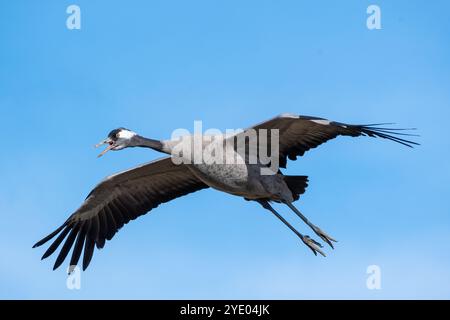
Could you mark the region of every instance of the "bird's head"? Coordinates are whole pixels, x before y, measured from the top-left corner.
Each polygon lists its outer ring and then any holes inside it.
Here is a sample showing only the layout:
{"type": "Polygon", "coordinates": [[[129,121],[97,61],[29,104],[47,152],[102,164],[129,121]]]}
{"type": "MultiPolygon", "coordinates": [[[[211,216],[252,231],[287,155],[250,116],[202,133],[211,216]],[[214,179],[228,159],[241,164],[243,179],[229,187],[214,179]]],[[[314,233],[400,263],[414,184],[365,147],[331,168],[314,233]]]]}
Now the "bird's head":
{"type": "Polygon", "coordinates": [[[94,147],[98,147],[104,144],[109,146],[104,150],[97,156],[100,157],[110,150],[116,151],[121,150],[125,148],[135,146],[135,141],[134,141],[137,136],[138,135],[134,132],[125,128],[118,128],[111,131],[108,135],[109,136],[94,147]]]}

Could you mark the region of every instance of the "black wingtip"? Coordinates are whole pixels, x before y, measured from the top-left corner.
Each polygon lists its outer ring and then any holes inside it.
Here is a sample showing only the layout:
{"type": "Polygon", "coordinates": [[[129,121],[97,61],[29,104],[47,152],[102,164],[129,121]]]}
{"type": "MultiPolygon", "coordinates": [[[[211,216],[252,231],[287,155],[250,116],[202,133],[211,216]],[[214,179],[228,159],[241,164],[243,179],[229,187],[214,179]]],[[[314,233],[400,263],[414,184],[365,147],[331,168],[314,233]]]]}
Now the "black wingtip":
{"type": "Polygon", "coordinates": [[[399,135],[404,136],[409,134],[400,133],[396,131],[403,130],[411,130],[409,129],[386,128],[375,127],[371,125],[366,125],[360,127],[361,132],[366,135],[373,137],[378,137],[387,139],[398,143],[408,147],[413,148],[416,144],[416,146],[421,145],[414,141],[409,140],[405,139],[399,137],[399,135]]]}
{"type": "Polygon", "coordinates": [[[77,224],[72,229],[67,237],[63,246],[55,262],[53,271],[54,270],[60,266],[64,261],[66,258],[69,251],[72,247],[76,237],[79,231],[80,226],[81,225],[77,224]]]}
{"type": "Polygon", "coordinates": [[[55,263],[54,262],[53,270],[55,270],[61,266],[61,265],[64,261],[65,260],[58,257],[55,263]]]}
{"type": "Polygon", "coordinates": [[[367,127],[371,127],[385,125],[396,125],[396,123],[392,122],[387,122],[385,123],[379,123],[369,124],[359,125],[362,126],[367,127]]]}
{"type": "Polygon", "coordinates": [[[50,256],[52,252],[50,252],[47,250],[43,255],[41,258],[41,260],[43,260],[50,256]]]}
{"type": "Polygon", "coordinates": [[[34,244],[32,248],[36,248],[44,244],[50,240],[54,237],[67,225],[68,221],[67,219],[65,223],[64,223],[59,227],[51,233],[45,237],[34,244]]]}
{"type": "Polygon", "coordinates": [[[83,259],[82,266],[82,270],[85,271],[89,265],[93,256],[95,248],[95,240],[91,239],[93,238],[88,237],[86,240],[85,245],[83,259]]]}
{"type": "Polygon", "coordinates": [[[33,249],[41,246],[49,240],[51,239],[46,240],[47,237],[35,243],[32,247],[33,249]]]}

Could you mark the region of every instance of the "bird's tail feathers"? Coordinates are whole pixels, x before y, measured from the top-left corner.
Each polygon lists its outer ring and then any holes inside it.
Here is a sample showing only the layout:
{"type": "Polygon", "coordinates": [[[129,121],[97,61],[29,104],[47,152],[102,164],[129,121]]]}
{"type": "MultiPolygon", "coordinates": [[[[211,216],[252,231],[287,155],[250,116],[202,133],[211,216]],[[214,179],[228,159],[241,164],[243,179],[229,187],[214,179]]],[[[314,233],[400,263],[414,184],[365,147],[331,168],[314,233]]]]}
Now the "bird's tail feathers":
{"type": "Polygon", "coordinates": [[[284,175],[284,180],[288,186],[291,191],[294,198],[294,200],[298,200],[300,195],[304,193],[308,185],[308,176],[292,176],[284,175]]]}

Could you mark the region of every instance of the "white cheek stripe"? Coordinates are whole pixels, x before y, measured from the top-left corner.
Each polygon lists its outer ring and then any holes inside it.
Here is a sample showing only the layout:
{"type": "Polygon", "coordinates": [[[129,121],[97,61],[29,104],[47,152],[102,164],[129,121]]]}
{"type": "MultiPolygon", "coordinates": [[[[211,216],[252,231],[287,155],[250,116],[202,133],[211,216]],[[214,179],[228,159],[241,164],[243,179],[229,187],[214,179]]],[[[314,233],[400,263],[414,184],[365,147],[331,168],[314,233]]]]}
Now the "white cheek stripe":
{"type": "Polygon", "coordinates": [[[136,133],[132,131],[127,130],[123,130],[121,131],[120,131],[118,135],[120,137],[118,138],[129,139],[136,135],[136,133]]]}

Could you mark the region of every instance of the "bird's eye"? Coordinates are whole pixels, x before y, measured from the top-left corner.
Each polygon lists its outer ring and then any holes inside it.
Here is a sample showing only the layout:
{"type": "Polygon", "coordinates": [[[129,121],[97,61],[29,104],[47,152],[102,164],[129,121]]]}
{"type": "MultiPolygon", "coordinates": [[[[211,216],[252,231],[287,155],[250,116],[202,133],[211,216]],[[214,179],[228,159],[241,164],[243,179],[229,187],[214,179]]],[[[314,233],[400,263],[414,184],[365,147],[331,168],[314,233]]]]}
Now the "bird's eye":
{"type": "Polygon", "coordinates": [[[116,133],[116,138],[120,138],[120,133],[118,133],[120,132],[116,133]]]}

